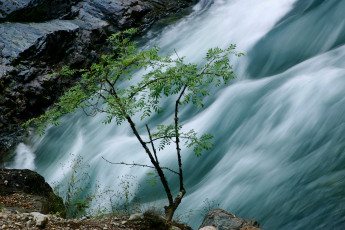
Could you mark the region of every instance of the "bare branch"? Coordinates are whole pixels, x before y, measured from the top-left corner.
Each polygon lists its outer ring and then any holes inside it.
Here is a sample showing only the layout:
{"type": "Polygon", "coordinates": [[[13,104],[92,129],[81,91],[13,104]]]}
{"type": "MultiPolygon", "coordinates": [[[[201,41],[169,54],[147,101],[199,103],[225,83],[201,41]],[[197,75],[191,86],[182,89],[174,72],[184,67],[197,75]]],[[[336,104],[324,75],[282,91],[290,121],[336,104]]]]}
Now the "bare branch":
{"type": "MultiPolygon", "coordinates": [[[[117,162],[112,162],[108,160],[103,157],[101,158],[103,159],[107,162],[111,164],[122,165],[130,166],[134,167],[135,166],[140,167],[144,167],[148,168],[157,169],[153,166],[146,165],[140,164],[138,164],[133,162],[133,163],[117,162]]],[[[178,175],[179,175],[179,173],[167,167],[159,167],[162,169],[167,170],[178,175]]]]}
{"type": "Polygon", "coordinates": [[[155,158],[158,165],[159,165],[159,163],[156,150],[154,146],[154,142],[153,142],[150,130],[147,124],[146,123],[146,127],[149,135],[150,141],[152,148],[152,149],[154,153],[155,158]]]}
{"type": "Polygon", "coordinates": [[[171,136],[171,137],[165,135],[160,137],[159,137],[151,139],[151,137],[149,142],[144,142],[148,144],[149,144],[149,143],[162,139],[170,137],[168,138],[172,139],[171,138],[176,136],[171,136]]]}
{"type": "MultiPolygon", "coordinates": [[[[176,134],[174,135],[169,136],[165,135],[160,137],[154,138],[151,140],[150,138],[150,141],[144,143],[149,144],[151,143],[152,140],[152,142],[163,139],[168,138],[172,141],[174,142],[176,141],[172,140],[172,138],[176,138],[176,134]]],[[[179,135],[179,138],[182,139],[191,139],[193,140],[196,139],[189,136],[185,136],[179,135]]]]}
{"type": "Polygon", "coordinates": [[[181,59],[178,54],[175,48],[174,47],[174,51],[177,56],[179,60],[181,59]]]}

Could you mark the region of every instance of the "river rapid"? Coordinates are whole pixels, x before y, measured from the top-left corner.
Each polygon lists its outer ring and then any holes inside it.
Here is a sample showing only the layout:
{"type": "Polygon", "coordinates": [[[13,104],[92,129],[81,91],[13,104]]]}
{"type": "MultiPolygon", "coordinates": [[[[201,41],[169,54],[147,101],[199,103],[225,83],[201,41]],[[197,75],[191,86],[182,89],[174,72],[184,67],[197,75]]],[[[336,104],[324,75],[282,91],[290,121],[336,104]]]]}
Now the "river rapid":
{"type": "MultiPolygon", "coordinates": [[[[205,109],[199,110],[189,107],[182,110],[181,119],[186,129],[193,128],[199,132],[206,132],[214,135],[215,147],[198,159],[187,149],[183,154],[187,194],[178,210],[195,229],[201,224],[203,208],[216,204],[239,216],[258,220],[263,229],[280,230],[314,229],[345,229],[345,54],[345,0],[201,0],[194,8],[191,14],[158,31],[149,31],[143,39],[148,41],[142,47],[157,45],[161,47],[163,53],[174,53],[174,48],[180,56],[187,56],[187,61],[200,62],[208,49],[217,46],[224,48],[233,43],[237,44],[237,50],[246,54],[243,58],[231,58],[238,78],[227,86],[215,91],[207,101],[205,109]],[[192,214],[187,213],[192,208],[192,214]]],[[[87,170],[90,177],[88,181],[94,186],[98,184],[103,188],[107,186],[117,189],[118,177],[125,175],[135,175],[141,187],[137,195],[144,203],[156,205],[165,204],[165,196],[159,184],[152,188],[146,181],[148,169],[113,165],[104,161],[102,157],[115,162],[128,162],[149,163],[148,159],[127,125],[119,126],[101,124],[105,116],[86,117],[82,112],[62,117],[63,125],[49,128],[43,138],[33,134],[27,142],[18,145],[16,158],[8,167],[33,169],[43,175],[49,183],[66,183],[69,171],[68,165],[79,155],[91,166],[87,170]]],[[[173,168],[177,167],[175,157],[168,149],[161,156],[164,164],[173,168]]],[[[169,114],[146,121],[152,124],[172,121],[172,116],[169,114]]],[[[163,105],[168,110],[174,104],[168,100],[163,105]]],[[[139,129],[144,129],[144,123],[138,123],[139,129]]],[[[172,186],[178,182],[171,177],[172,186]]]]}

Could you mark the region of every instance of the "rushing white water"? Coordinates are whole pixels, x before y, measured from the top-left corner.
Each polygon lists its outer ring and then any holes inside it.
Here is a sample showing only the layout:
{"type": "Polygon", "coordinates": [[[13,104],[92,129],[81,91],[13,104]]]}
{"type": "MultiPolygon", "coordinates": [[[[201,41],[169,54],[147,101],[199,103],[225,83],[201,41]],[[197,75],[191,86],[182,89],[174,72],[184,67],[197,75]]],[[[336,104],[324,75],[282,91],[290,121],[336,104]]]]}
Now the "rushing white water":
{"type": "Polygon", "coordinates": [[[13,168],[22,168],[26,169],[35,170],[36,169],[35,162],[35,155],[31,148],[23,143],[20,143],[15,150],[16,154],[13,165],[10,166],[13,168]]]}
{"type": "MultiPolygon", "coordinates": [[[[199,62],[209,47],[225,47],[232,43],[238,44],[238,50],[245,53],[245,57],[234,61],[238,79],[229,86],[220,90],[212,95],[205,110],[197,111],[188,108],[181,113],[185,127],[214,134],[215,149],[197,159],[187,150],[183,156],[188,196],[184,198],[180,212],[195,210],[188,221],[195,229],[202,222],[199,213],[206,198],[214,201],[237,215],[258,220],[264,229],[345,229],[345,134],[345,1],[335,0],[326,1],[316,0],[215,0],[212,5],[209,1],[201,1],[195,8],[195,12],[173,25],[168,26],[158,34],[148,33],[147,38],[151,39],[146,46],[157,45],[162,47],[162,52],[172,53],[175,47],[180,56],[188,56],[188,61],[199,62]]],[[[94,185],[97,181],[106,186],[116,185],[117,176],[126,174],[137,175],[142,186],[139,195],[152,202],[164,200],[164,194],[158,185],[154,189],[145,183],[147,170],[107,164],[101,157],[114,161],[139,162],[149,162],[127,125],[119,127],[100,124],[103,116],[85,117],[81,112],[74,115],[65,116],[61,126],[48,129],[44,138],[32,137],[26,147],[20,146],[14,167],[25,167],[25,161],[20,161],[26,153],[35,154],[35,167],[49,182],[65,180],[61,169],[73,156],[82,155],[90,165],[90,180],[94,185]]],[[[164,153],[163,160],[168,166],[176,167],[174,157],[164,153]]],[[[149,122],[158,123],[172,118],[166,116],[149,122]]]]}

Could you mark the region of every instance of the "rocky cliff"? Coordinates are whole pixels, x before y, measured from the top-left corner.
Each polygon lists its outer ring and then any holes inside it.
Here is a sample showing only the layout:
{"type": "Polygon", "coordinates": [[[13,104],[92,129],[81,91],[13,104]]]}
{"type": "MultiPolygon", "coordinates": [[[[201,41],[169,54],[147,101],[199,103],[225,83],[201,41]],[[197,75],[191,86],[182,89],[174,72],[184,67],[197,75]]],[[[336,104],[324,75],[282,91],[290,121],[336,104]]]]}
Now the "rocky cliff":
{"type": "Polygon", "coordinates": [[[198,0],[0,0],[0,161],[7,151],[22,139],[24,131],[19,127],[23,121],[40,114],[57,99],[64,89],[72,84],[75,79],[67,79],[60,76],[52,77],[46,77],[50,73],[59,70],[62,66],[67,65],[78,68],[83,68],[96,60],[103,53],[109,50],[106,41],[107,35],[127,28],[136,27],[142,32],[151,26],[154,22],[163,17],[176,12],[195,3],[198,0]]]}

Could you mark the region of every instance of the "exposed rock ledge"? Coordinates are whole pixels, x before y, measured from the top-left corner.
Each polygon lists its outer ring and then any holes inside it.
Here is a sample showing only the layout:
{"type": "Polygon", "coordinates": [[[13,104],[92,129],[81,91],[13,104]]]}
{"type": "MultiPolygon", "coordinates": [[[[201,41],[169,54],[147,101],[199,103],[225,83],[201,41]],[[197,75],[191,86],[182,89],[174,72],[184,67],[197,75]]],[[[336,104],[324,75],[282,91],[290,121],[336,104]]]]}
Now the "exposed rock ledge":
{"type": "Polygon", "coordinates": [[[62,199],[54,194],[52,188],[46,183],[44,178],[37,173],[30,170],[4,169],[0,169],[0,206],[6,207],[7,209],[15,211],[26,212],[55,213],[59,212],[62,216],[66,216],[66,209],[63,203],[62,199]]]}
{"type": "Polygon", "coordinates": [[[132,27],[137,27],[142,32],[160,18],[195,3],[198,0],[0,0],[0,166],[3,154],[16,144],[24,134],[19,125],[29,118],[39,115],[60,95],[64,88],[69,86],[74,80],[59,77],[49,78],[45,76],[55,71],[67,64],[79,68],[87,66],[108,50],[106,43],[106,35],[121,30],[132,27]]]}

